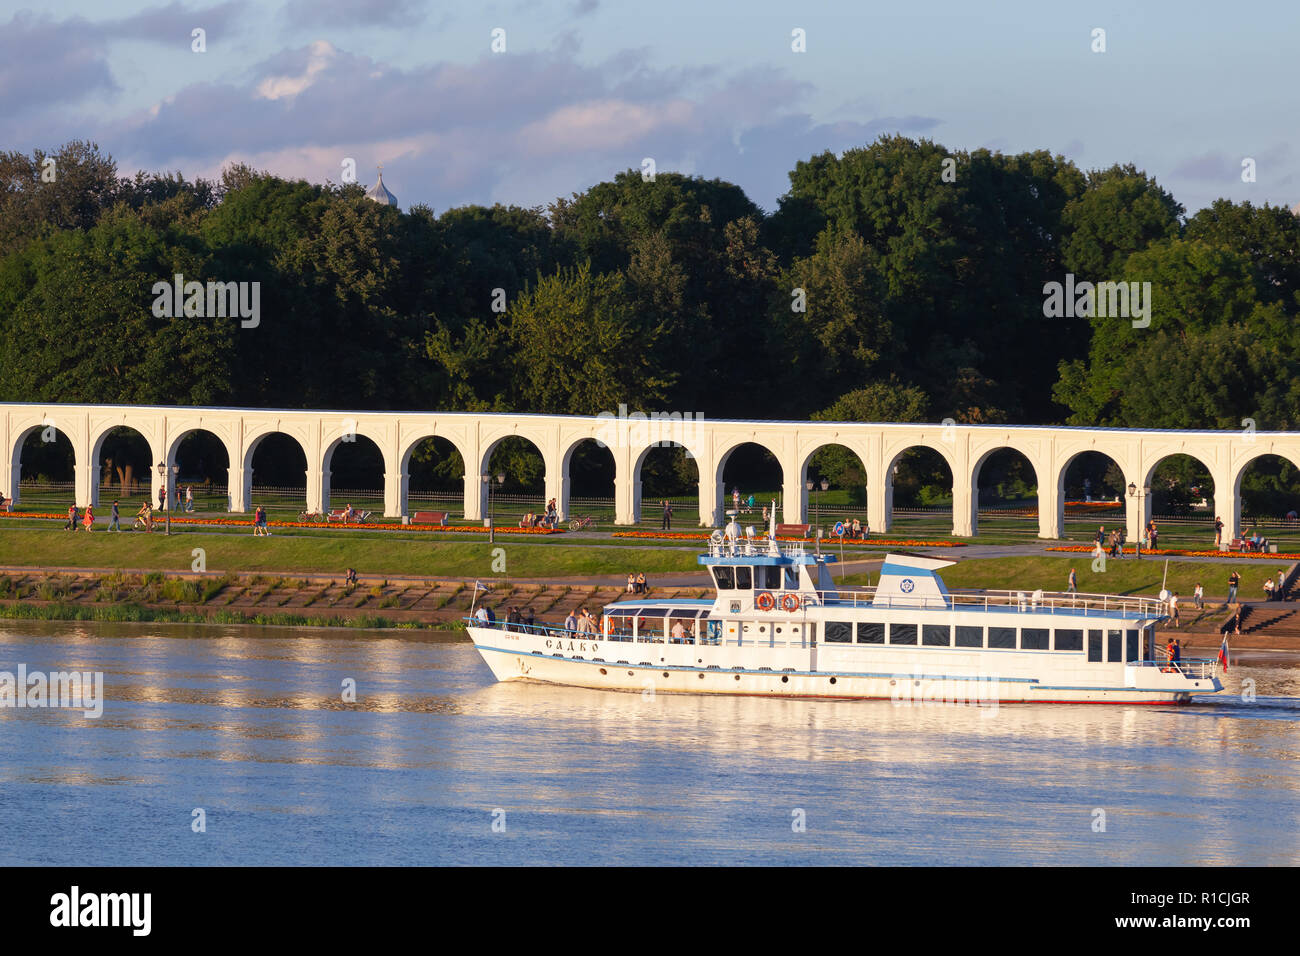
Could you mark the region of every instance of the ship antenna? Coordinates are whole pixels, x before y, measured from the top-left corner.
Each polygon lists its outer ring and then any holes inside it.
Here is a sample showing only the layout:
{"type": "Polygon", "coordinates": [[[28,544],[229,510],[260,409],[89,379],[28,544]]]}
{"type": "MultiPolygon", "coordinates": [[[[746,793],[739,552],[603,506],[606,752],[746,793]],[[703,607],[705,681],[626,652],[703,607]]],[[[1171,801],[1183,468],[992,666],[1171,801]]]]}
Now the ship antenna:
{"type": "Polygon", "coordinates": [[[769,511],[769,523],[768,534],[769,546],[768,551],[770,555],[779,556],[780,552],[776,537],[776,500],[772,499],[769,511]]]}

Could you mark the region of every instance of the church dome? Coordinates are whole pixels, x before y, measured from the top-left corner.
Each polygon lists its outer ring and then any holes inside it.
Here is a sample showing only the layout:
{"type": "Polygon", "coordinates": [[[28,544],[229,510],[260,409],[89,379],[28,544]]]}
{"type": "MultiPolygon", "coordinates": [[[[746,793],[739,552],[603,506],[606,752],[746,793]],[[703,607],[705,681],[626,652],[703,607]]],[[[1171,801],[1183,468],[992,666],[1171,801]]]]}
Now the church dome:
{"type": "Polygon", "coordinates": [[[383,183],[382,178],[382,168],[381,166],[378,176],[377,182],[369,189],[365,193],[366,197],[381,204],[392,206],[396,208],[398,205],[397,197],[388,190],[383,183]]]}

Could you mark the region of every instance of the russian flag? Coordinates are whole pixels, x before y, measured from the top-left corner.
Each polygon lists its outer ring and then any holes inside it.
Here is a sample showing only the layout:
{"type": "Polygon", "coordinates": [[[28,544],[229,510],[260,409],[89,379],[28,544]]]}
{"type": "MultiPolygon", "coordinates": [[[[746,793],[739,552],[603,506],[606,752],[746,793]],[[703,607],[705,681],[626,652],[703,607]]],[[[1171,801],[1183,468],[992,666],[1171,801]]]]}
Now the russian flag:
{"type": "Polygon", "coordinates": [[[1229,665],[1228,656],[1228,647],[1227,636],[1225,633],[1219,652],[1218,659],[1222,666],[1224,673],[1227,673],[1229,665]]]}

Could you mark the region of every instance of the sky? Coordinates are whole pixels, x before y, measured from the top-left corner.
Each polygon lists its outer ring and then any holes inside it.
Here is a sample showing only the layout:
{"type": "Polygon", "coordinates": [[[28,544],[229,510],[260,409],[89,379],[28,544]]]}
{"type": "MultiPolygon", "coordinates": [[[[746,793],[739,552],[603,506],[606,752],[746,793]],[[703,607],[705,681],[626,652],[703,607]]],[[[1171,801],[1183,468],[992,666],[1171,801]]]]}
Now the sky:
{"type": "Polygon", "coordinates": [[[838,153],[892,132],[936,141],[951,149],[1048,150],[1089,169],[1131,162],[1150,173],[1192,213],[1220,197],[1294,207],[1300,200],[1300,113],[1294,90],[1300,3],[1283,0],[1238,4],[1177,0],[1144,3],[996,0],[783,0],[537,0],[430,2],[419,0],[191,0],[152,4],[123,0],[0,0],[0,150],[51,150],[71,139],[90,139],[115,158],[124,176],[141,169],[212,178],[236,160],[287,178],[342,182],[353,160],[358,182],[373,184],[377,164],[403,209],[422,201],[438,211],[468,203],[540,206],[642,165],[737,183],[762,208],[773,211],[796,162],[827,150],[838,153]],[[1254,182],[1243,182],[1244,161],[1253,159],[1254,182]],[[203,52],[195,51],[194,30],[203,30],[203,52]]]}

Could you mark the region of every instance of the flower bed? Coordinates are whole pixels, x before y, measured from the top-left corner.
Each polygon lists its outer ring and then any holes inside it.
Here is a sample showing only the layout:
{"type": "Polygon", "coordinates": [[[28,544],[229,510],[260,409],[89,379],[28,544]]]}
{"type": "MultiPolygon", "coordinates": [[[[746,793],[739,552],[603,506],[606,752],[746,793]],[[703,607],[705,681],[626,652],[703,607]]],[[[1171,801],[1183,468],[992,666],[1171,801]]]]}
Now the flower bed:
{"type": "MultiPolygon", "coordinates": [[[[697,533],[638,531],[621,531],[612,533],[611,537],[675,540],[708,540],[710,536],[709,532],[697,533]]],[[[869,539],[848,539],[859,545],[873,545],[919,547],[965,547],[965,543],[948,541],[869,539]]],[[[777,536],[777,541],[798,542],[809,542],[814,539],[807,537],[777,536]]],[[[837,539],[823,538],[823,543],[828,545],[837,539]]],[[[764,534],[761,540],[767,540],[764,534]]]]}
{"type": "MultiPolygon", "coordinates": [[[[397,531],[409,532],[487,534],[489,529],[475,525],[444,526],[436,525],[404,525],[396,522],[349,524],[334,523],[278,521],[272,520],[267,522],[268,527],[287,528],[397,531]]],[[[212,518],[173,516],[170,523],[201,526],[242,527],[252,529],[252,515],[247,517],[231,518],[212,518]]],[[[534,535],[564,534],[565,529],[496,527],[495,534],[534,535]]],[[[17,518],[67,520],[67,514],[28,512],[0,512],[0,517],[17,518]]],[[[167,523],[166,513],[154,513],[154,528],[167,523]]],[[[121,518],[122,522],[134,521],[133,514],[121,518]]],[[[103,511],[96,518],[103,518],[109,512],[103,511]]]]}
{"type": "MultiPolygon", "coordinates": [[[[1300,553],[1290,552],[1243,552],[1212,550],[1167,549],[1152,551],[1144,549],[1142,555],[1164,556],[1228,557],[1234,559],[1300,560],[1300,553]]],[[[1089,546],[1055,546],[1044,549],[1048,551],[1082,553],[1096,553],[1096,548],[1089,546]]],[[[1125,550],[1121,553],[1132,556],[1135,551],[1125,550]]]]}

